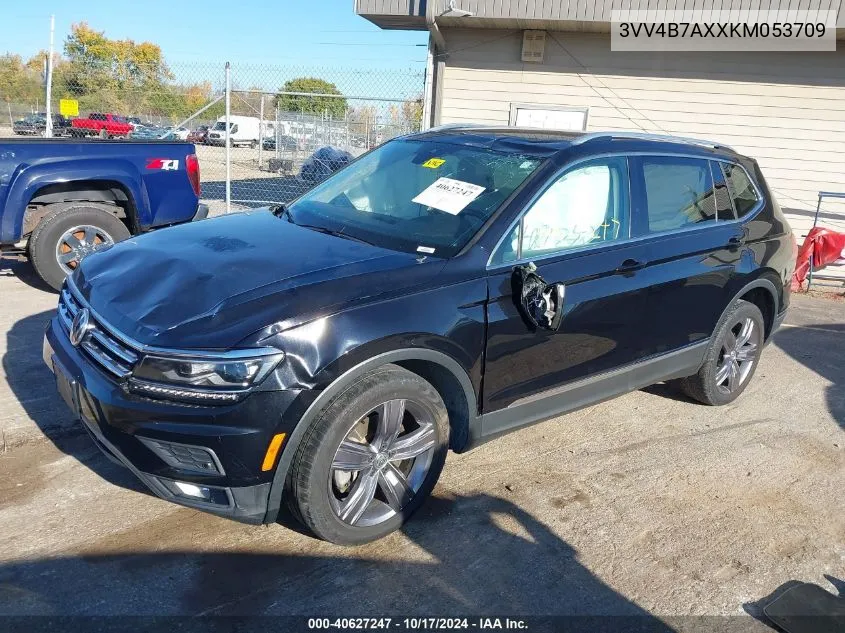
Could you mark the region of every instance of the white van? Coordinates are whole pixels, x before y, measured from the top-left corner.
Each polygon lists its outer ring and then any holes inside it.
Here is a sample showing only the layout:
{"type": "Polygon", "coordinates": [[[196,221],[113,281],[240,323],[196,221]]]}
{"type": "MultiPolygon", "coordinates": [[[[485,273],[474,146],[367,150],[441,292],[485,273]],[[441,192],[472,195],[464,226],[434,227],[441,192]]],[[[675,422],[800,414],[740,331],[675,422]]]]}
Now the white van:
{"type": "MultiPolygon", "coordinates": [[[[262,137],[267,135],[268,127],[272,127],[271,123],[265,121],[262,126],[260,118],[235,115],[230,115],[230,132],[228,136],[232,146],[240,145],[255,148],[262,137]]],[[[208,134],[207,143],[213,145],[224,146],[226,141],[226,116],[220,116],[208,134]]]]}

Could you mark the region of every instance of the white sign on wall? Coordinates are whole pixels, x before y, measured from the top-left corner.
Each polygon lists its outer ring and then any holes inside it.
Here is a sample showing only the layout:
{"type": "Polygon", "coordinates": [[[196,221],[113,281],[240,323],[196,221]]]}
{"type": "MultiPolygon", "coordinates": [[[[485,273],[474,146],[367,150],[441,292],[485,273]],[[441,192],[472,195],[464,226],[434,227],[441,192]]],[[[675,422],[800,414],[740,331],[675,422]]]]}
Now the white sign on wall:
{"type": "Polygon", "coordinates": [[[510,125],[521,127],[538,128],[560,130],[586,131],[588,108],[550,107],[513,104],[511,110],[510,125]]]}

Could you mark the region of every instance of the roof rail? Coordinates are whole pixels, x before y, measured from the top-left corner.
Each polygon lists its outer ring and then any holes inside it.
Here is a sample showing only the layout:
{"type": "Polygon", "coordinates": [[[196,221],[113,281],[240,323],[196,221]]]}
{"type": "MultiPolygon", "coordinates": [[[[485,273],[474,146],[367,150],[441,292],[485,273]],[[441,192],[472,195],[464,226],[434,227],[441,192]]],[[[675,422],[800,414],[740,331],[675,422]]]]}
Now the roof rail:
{"type": "Polygon", "coordinates": [[[614,138],[658,141],[692,145],[704,147],[724,149],[731,151],[735,151],[733,148],[725,144],[701,139],[686,137],[650,133],[621,131],[617,132],[595,132],[587,133],[577,138],[573,144],[581,144],[595,139],[604,138],[614,139],[614,138]]]}
{"type": "Polygon", "coordinates": [[[470,123],[447,123],[422,131],[422,133],[455,130],[469,130],[478,131],[532,134],[566,137],[568,139],[573,139],[578,137],[581,133],[577,131],[547,128],[540,128],[506,125],[502,124],[470,123]]]}
{"type": "Polygon", "coordinates": [[[432,132],[445,131],[457,129],[482,128],[487,126],[477,123],[446,123],[423,130],[422,132],[432,132]]]}

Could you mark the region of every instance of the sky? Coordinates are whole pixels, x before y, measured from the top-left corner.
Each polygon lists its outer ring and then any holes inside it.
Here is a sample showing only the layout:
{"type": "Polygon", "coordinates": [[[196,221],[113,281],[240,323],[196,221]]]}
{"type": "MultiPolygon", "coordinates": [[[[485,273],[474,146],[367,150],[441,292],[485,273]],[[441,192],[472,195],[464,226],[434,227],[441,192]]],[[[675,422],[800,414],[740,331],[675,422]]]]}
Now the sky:
{"type": "Polygon", "coordinates": [[[193,79],[190,74],[203,74],[208,67],[228,61],[245,68],[241,83],[256,83],[260,67],[284,68],[293,71],[313,67],[371,71],[370,75],[389,68],[395,72],[369,80],[371,91],[405,93],[406,78],[398,78],[395,71],[409,68],[420,74],[425,68],[427,35],[425,31],[384,31],[354,13],[353,0],[276,0],[272,2],[257,0],[196,0],[192,2],[176,0],[147,0],[143,3],[131,3],[118,0],[88,0],[81,2],[66,0],[47,0],[27,5],[18,4],[15,12],[7,12],[0,24],[0,53],[10,52],[28,57],[49,46],[49,16],[55,14],[55,47],[60,52],[72,23],[84,21],[110,38],[153,42],[161,47],[165,58],[179,78],[193,79]]]}

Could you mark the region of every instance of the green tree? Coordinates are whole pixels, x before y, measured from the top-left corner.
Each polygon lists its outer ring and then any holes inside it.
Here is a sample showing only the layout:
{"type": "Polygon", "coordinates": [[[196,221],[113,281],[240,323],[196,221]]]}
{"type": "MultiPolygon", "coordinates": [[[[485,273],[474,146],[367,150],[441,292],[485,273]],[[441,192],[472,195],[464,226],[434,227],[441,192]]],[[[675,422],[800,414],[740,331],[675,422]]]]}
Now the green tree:
{"type": "Polygon", "coordinates": [[[334,84],[319,78],[309,77],[301,77],[286,82],[275,97],[275,104],[282,112],[293,112],[320,115],[326,113],[334,119],[344,119],[347,109],[347,100],[343,98],[283,94],[291,92],[319,94],[343,95],[334,84]]]}
{"type": "Polygon", "coordinates": [[[422,94],[415,99],[403,102],[402,107],[402,123],[411,131],[420,131],[424,107],[422,94]]]}
{"type": "Polygon", "coordinates": [[[39,99],[43,104],[44,96],[44,90],[42,82],[42,68],[29,63],[25,63],[19,55],[6,54],[0,56],[0,97],[5,101],[24,104],[35,104],[39,99]]]}
{"type": "Polygon", "coordinates": [[[151,100],[166,103],[169,109],[173,110],[172,87],[167,84],[173,77],[163,58],[160,46],[147,42],[136,43],[132,40],[111,40],[101,31],[93,30],[86,22],[72,25],[70,34],[65,42],[64,48],[67,64],[62,76],[63,84],[58,88],[68,96],[79,98],[82,109],[107,109],[125,113],[148,109],[151,100]]]}

